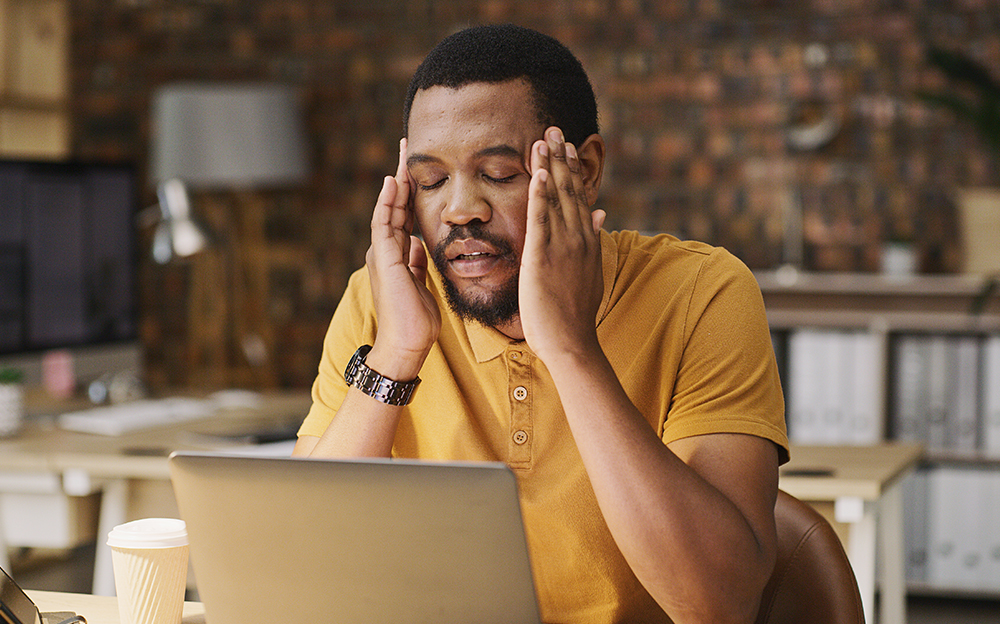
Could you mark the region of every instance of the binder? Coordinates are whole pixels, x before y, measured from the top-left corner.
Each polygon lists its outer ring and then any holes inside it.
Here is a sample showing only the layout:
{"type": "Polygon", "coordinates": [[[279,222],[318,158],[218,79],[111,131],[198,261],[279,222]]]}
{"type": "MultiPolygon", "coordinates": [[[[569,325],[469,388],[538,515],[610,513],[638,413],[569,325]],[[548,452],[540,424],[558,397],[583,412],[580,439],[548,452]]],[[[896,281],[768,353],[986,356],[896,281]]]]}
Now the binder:
{"type": "Polygon", "coordinates": [[[954,563],[955,568],[955,584],[959,589],[973,591],[981,589],[985,584],[985,570],[986,560],[984,542],[986,512],[988,503],[983,496],[986,482],[984,472],[975,468],[956,468],[957,483],[954,493],[955,503],[959,518],[956,528],[956,538],[957,556],[954,563]]]}
{"type": "Polygon", "coordinates": [[[962,336],[957,339],[955,359],[955,387],[953,405],[952,432],[951,437],[953,450],[963,454],[973,454],[979,449],[980,376],[980,339],[974,336],[962,336]]]}
{"type": "Polygon", "coordinates": [[[928,555],[927,582],[933,587],[941,589],[957,589],[959,549],[959,529],[964,511],[959,506],[960,501],[957,495],[961,480],[957,469],[949,467],[938,467],[930,471],[928,479],[928,555]]]}
{"type": "Polygon", "coordinates": [[[928,580],[928,550],[929,544],[928,527],[929,523],[928,488],[928,471],[918,469],[905,477],[901,485],[902,489],[904,518],[904,534],[905,576],[908,582],[923,583],[928,580]]]}
{"type": "Polygon", "coordinates": [[[853,391],[848,380],[852,363],[849,332],[833,330],[828,330],[820,333],[819,361],[821,374],[818,380],[819,388],[818,396],[821,408],[818,438],[817,442],[827,444],[844,444],[850,437],[848,413],[852,402],[853,391]]]}
{"type": "Polygon", "coordinates": [[[882,440],[881,394],[880,390],[884,363],[880,354],[880,335],[865,331],[853,333],[849,338],[851,354],[848,369],[845,373],[848,387],[852,389],[852,400],[849,411],[850,415],[850,434],[844,441],[852,444],[863,445],[876,444],[882,440]]]}
{"type": "Polygon", "coordinates": [[[893,387],[893,401],[892,420],[895,440],[927,443],[927,421],[926,417],[928,364],[926,338],[918,335],[907,334],[898,337],[894,342],[896,356],[893,387]]]}
{"type": "Polygon", "coordinates": [[[1000,457],[1000,335],[991,335],[987,338],[984,350],[984,355],[982,379],[983,389],[983,449],[985,454],[995,457],[1000,457]]]}
{"type": "Polygon", "coordinates": [[[983,515],[985,529],[982,535],[984,566],[982,587],[985,591],[1000,592],[1000,470],[990,470],[983,473],[983,499],[986,504],[986,509],[983,515]]]}
{"type": "Polygon", "coordinates": [[[802,329],[792,332],[788,344],[789,380],[787,418],[787,425],[790,438],[794,443],[805,444],[822,442],[820,428],[821,401],[819,395],[822,376],[820,369],[822,336],[817,330],[802,329]]]}
{"type": "Polygon", "coordinates": [[[984,551],[984,521],[987,503],[983,496],[983,474],[979,469],[947,466],[934,468],[928,481],[929,525],[928,583],[938,589],[969,591],[981,589],[986,582],[986,559],[984,551]]]}
{"type": "Polygon", "coordinates": [[[927,449],[931,452],[948,450],[949,396],[952,384],[951,377],[951,349],[950,338],[943,335],[933,335],[927,338],[927,383],[926,423],[927,430],[926,439],[927,449]]]}

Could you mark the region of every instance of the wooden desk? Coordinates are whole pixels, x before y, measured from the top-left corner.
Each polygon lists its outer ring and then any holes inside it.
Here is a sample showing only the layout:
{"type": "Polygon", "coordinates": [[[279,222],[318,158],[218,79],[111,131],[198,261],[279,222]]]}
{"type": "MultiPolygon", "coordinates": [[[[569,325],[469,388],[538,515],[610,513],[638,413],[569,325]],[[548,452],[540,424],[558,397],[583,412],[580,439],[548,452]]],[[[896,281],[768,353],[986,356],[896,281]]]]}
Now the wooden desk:
{"type": "Polygon", "coordinates": [[[878,622],[882,624],[905,624],[905,566],[903,538],[903,502],[900,482],[904,476],[915,468],[924,451],[919,444],[883,444],[874,446],[791,446],[791,462],[781,467],[779,487],[795,497],[812,504],[834,521],[846,524],[845,547],[858,581],[867,622],[875,622],[873,610],[875,592],[877,559],[881,592],[878,622]]]}
{"type": "MultiPolygon", "coordinates": [[[[143,498],[145,485],[155,483],[168,492],[169,509],[176,510],[169,484],[167,457],[172,450],[211,450],[247,444],[240,436],[277,427],[297,426],[308,411],[311,401],[308,392],[265,393],[259,406],[223,409],[208,418],[172,426],[134,432],[119,436],[105,436],[75,433],[56,428],[51,418],[35,414],[19,436],[0,440],[0,473],[49,477],[58,482],[66,496],[82,496],[101,491],[93,590],[96,595],[114,596],[114,584],[110,550],[105,543],[107,535],[113,527],[133,518],[128,517],[129,503],[143,498]]],[[[0,532],[0,550],[5,554],[5,546],[0,532]]]]}
{"type": "MultiPolygon", "coordinates": [[[[120,624],[118,605],[115,597],[33,590],[25,590],[41,612],[71,611],[83,616],[87,619],[88,624],[120,624]]],[[[197,602],[185,602],[183,612],[183,624],[205,624],[204,610],[202,604],[197,602]]]]}

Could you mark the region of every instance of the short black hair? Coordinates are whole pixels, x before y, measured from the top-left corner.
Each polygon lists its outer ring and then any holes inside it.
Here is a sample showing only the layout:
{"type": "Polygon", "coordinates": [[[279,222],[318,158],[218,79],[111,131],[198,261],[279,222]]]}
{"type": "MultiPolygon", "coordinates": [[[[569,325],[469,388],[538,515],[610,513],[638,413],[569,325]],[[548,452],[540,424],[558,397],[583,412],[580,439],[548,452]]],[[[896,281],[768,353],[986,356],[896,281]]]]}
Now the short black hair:
{"type": "Polygon", "coordinates": [[[599,132],[597,105],[590,81],[581,63],[566,46],[554,38],[530,29],[510,24],[474,26],[448,36],[435,46],[418,67],[409,84],[404,105],[403,124],[404,136],[408,134],[408,123],[413,100],[418,91],[437,86],[457,88],[476,82],[497,83],[518,79],[525,79],[533,89],[540,124],[559,126],[569,142],[579,145],[588,137],[599,132]]]}

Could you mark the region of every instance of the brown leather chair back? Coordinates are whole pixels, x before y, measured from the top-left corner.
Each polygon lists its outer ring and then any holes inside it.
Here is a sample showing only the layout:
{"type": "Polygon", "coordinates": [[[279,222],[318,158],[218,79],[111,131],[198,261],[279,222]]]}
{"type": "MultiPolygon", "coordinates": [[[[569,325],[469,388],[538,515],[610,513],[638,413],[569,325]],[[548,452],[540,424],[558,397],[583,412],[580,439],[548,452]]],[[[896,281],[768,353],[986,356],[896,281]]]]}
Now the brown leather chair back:
{"type": "Polygon", "coordinates": [[[857,582],[840,540],[828,522],[814,509],[779,489],[775,510],[778,550],[775,570],[764,591],[756,624],[864,624],[864,615],[857,582]]]}

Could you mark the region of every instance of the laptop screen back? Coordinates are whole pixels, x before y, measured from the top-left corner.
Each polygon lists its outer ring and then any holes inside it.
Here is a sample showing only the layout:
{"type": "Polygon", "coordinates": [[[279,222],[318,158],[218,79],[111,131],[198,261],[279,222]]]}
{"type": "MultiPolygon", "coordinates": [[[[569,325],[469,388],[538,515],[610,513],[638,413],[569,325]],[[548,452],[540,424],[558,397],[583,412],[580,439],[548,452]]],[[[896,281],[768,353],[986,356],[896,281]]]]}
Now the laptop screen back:
{"type": "Polygon", "coordinates": [[[171,476],[180,512],[187,524],[193,568],[208,624],[233,624],[251,621],[334,621],[348,624],[425,622],[500,623],[540,622],[513,473],[504,464],[415,462],[402,460],[322,460],[179,453],[170,458],[171,476]]]}

